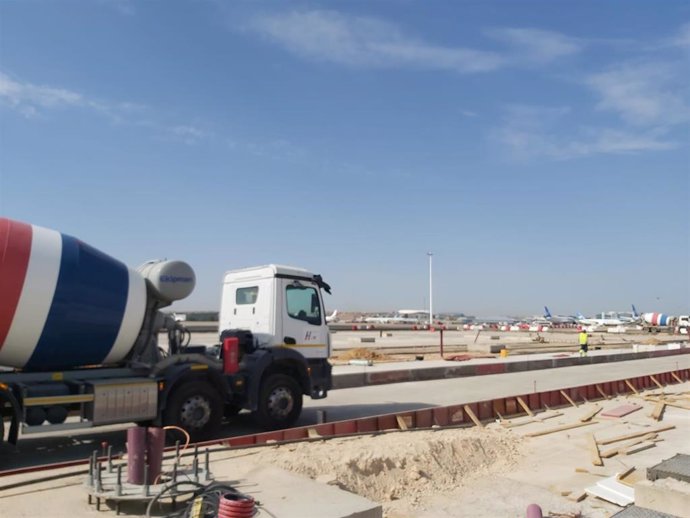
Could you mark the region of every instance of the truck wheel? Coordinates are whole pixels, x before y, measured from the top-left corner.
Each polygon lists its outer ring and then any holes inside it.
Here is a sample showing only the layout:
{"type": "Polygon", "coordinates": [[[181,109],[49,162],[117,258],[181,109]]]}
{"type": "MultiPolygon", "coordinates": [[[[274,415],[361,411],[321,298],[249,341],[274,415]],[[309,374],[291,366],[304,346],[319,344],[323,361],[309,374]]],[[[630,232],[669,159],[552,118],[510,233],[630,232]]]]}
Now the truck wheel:
{"type": "Polygon", "coordinates": [[[192,441],[204,440],[218,431],[222,422],[223,405],[215,390],[207,382],[197,381],[183,384],[174,391],[167,404],[164,414],[164,424],[182,427],[190,434],[192,441]]]}
{"type": "Polygon", "coordinates": [[[260,397],[255,417],[258,423],[264,428],[271,429],[287,428],[295,422],[301,413],[303,400],[301,386],[291,377],[284,374],[272,374],[263,381],[260,391],[260,397]]]}

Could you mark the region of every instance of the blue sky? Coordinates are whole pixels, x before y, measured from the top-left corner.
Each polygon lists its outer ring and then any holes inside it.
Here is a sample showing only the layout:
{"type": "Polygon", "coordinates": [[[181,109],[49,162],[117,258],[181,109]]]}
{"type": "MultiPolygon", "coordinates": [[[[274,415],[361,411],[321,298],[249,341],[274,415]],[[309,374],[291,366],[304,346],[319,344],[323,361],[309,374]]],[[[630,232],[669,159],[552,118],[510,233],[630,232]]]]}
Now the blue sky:
{"type": "Polygon", "coordinates": [[[389,310],[428,305],[428,249],[434,252],[434,308],[476,314],[536,314],[547,303],[554,314],[629,308],[690,313],[690,138],[690,5],[686,2],[512,1],[401,1],[295,2],[0,0],[0,214],[70,233],[133,266],[158,256],[186,260],[197,270],[198,289],[179,309],[218,309],[222,273],[228,269],[272,262],[301,266],[323,274],[334,290],[326,305],[343,310],[389,310]]]}

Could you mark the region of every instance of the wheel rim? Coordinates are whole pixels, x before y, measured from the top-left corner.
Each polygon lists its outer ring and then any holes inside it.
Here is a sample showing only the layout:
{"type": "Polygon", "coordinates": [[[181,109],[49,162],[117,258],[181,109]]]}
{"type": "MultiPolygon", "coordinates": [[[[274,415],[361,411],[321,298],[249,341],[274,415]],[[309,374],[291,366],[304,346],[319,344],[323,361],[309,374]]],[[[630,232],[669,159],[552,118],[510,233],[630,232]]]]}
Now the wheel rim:
{"type": "Polygon", "coordinates": [[[180,413],[180,421],[185,427],[193,429],[202,429],[210,420],[212,411],[211,410],[211,405],[207,399],[199,395],[187,399],[182,406],[180,413]]]}
{"type": "Polygon", "coordinates": [[[294,407],[294,401],[292,393],[286,387],[276,387],[270,394],[268,398],[267,407],[268,412],[271,416],[279,418],[284,418],[288,416],[294,407]]]}

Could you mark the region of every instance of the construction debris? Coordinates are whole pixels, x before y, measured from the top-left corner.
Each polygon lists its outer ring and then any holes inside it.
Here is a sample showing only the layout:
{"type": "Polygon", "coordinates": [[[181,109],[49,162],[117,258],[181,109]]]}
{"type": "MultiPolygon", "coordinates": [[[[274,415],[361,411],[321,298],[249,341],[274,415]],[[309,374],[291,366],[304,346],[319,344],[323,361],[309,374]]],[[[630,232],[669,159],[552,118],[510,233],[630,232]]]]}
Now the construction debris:
{"type": "Polygon", "coordinates": [[[615,475],[599,481],[593,485],[584,489],[586,493],[616,504],[616,505],[625,506],[634,502],[634,488],[620,482],[615,475]]]}
{"type": "Polygon", "coordinates": [[[619,418],[641,409],[642,407],[641,405],[631,404],[625,404],[603,412],[602,412],[601,416],[604,417],[619,418]]]}

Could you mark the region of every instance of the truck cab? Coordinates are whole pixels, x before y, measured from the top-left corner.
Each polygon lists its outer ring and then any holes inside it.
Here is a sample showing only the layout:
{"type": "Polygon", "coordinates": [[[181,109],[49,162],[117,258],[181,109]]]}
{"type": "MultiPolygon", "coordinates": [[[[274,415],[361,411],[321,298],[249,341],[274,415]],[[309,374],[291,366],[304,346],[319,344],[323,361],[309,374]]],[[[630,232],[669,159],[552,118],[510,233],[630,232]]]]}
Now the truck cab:
{"type": "Polygon", "coordinates": [[[331,345],[322,295],[322,290],[330,294],[330,287],[320,277],[304,269],[271,264],[264,266],[228,271],[224,276],[219,317],[219,328],[221,347],[226,373],[230,373],[229,385],[243,389],[236,390],[226,408],[226,415],[245,409],[252,411],[257,421],[266,428],[281,428],[291,425],[300,416],[303,394],[315,399],[325,398],[331,386],[331,366],[328,361],[331,351],[331,345]],[[236,354],[237,367],[228,366],[226,356],[236,354]],[[227,340],[237,340],[237,353],[231,353],[227,340]]]}
{"type": "Polygon", "coordinates": [[[258,347],[284,347],[292,349],[309,359],[326,359],[330,356],[331,348],[330,340],[321,293],[321,288],[331,289],[317,276],[303,269],[278,265],[263,266],[230,271],[225,274],[224,278],[219,321],[219,332],[229,329],[242,329],[251,331],[254,336],[258,347]]]}

